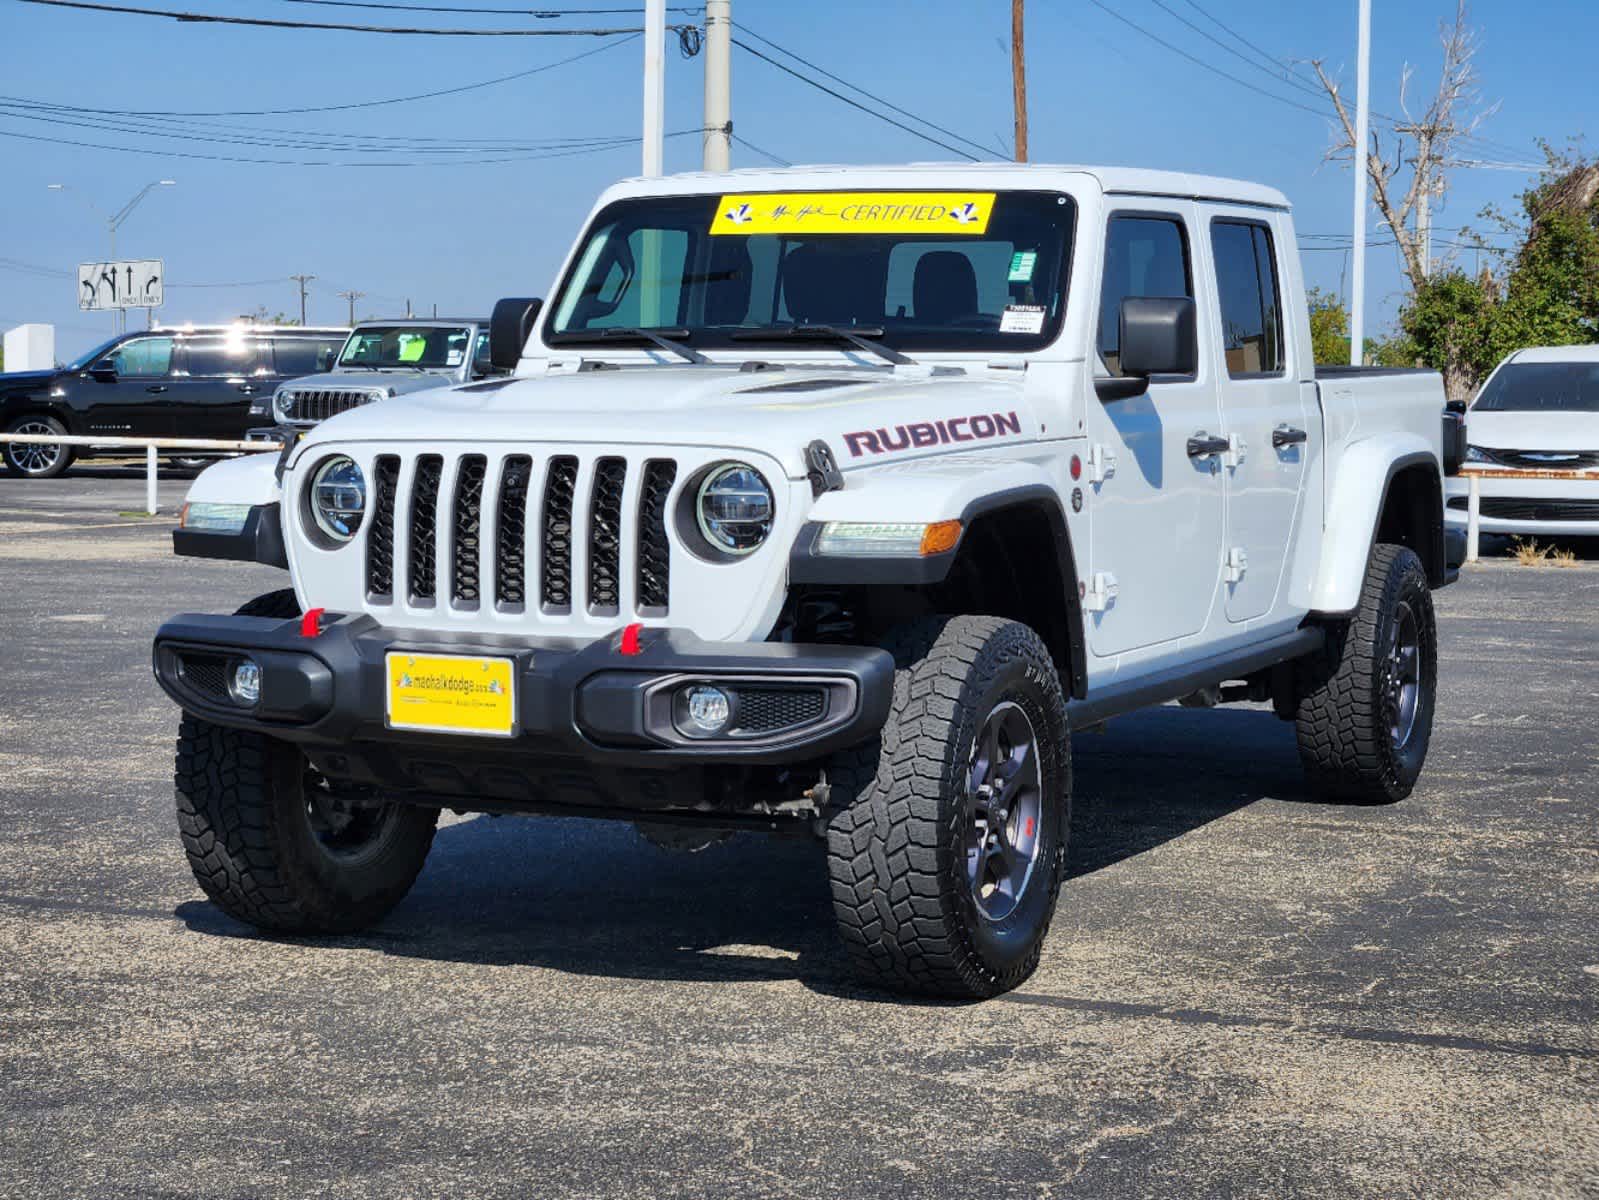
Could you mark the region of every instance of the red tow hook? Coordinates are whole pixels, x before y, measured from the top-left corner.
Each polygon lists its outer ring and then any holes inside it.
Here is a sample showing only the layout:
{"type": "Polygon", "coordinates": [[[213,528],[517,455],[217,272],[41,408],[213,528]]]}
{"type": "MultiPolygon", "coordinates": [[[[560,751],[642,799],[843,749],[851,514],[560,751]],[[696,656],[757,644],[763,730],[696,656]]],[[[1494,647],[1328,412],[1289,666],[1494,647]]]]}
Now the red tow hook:
{"type": "Polygon", "coordinates": [[[642,623],[634,623],[625,627],[620,636],[619,653],[624,656],[637,656],[642,653],[641,638],[643,627],[642,623]]]}
{"type": "Polygon", "coordinates": [[[310,639],[318,637],[322,631],[321,624],[325,612],[324,608],[318,607],[306,611],[301,618],[300,629],[300,635],[304,638],[310,639]]]}

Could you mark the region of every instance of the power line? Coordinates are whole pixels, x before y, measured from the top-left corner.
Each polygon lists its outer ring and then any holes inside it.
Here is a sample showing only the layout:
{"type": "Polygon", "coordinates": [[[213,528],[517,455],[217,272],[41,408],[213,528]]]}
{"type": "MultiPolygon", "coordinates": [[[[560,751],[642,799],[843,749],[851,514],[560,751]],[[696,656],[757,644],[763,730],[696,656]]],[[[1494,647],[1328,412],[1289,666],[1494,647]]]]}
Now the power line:
{"type": "MultiPolygon", "coordinates": [[[[443,165],[448,166],[493,165],[547,160],[600,152],[640,143],[641,138],[632,137],[586,147],[534,154],[472,159],[441,158],[418,162],[401,160],[353,162],[267,158],[203,154],[152,147],[132,147],[118,144],[94,143],[72,139],[48,137],[0,129],[0,136],[54,145],[205,161],[215,161],[257,165],[328,167],[399,168],[443,165]]],[[[668,138],[701,135],[702,129],[669,132],[668,138]]]]}
{"type": "Polygon", "coordinates": [[[1269,67],[1242,53],[1180,14],[1161,0],[1151,0],[1152,3],[1191,30],[1249,66],[1264,73],[1282,83],[1308,94],[1325,99],[1325,92],[1318,87],[1303,81],[1290,72],[1286,72],[1283,64],[1274,62],[1274,67],[1269,67]]]}
{"type": "Polygon", "coordinates": [[[976,156],[931,136],[882,113],[876,111],[775,59],[735,37],[733,43],[744,51],[807,84],[861,111],[888,123],[922,140],[938,146],[969,161],[980,161],[976,156]]]}
{"type": "Polygon", "coordinates": [[[1267,98],[1322,118],[1329,119],[1334,115],[1330,109],[1316,108],[1267,90],[1196,57],[1098,0],[1087,0],[1090,4],[1151,40],[1197,66],[1267,98]]]}
{"type": "MultiPolygon", "coordinates": [[[[616,15],[640,14],[643,10],[637,6],[628,7],[539,9],[384,3],[373,0],[284,0],[284,2],[333,7],[410,12],[434,12],[459,14],[506,15],[524,15],[539,19],[554,19],[570,16],[616,15]]],[[[701,8],[686,6],[671,6],[666,11],[681,13],[698,13],[701,8]]]]}
{"type": "Polygon", "coordinates": [[[281,29],[371,33],[391,35],[459,37],[612,37],[643,32],[641,27],[585,29],[478,29],[359,25],[324,22],[307,22],[265,18],[228,16],[90,2],[90,0],[19,0],[29,4],[125,15],[137,15],[169,19],[185,23],[208,23],[281,29]]]}
{"type": "MultiPolygon", "coordinates": [[[[325,112],[345,111],[413,102],[469,92],[529,77],[609,51],[635,40],[640,35],[629,35],[594,48],[534,68],[459,86],[421,93],[368,101],[347,102],[342,104],[259,110],[121,110],[85,108],[80,106],[52,105],[48,107],[93,114],[136,117],[220,117],[298,115],[325,112]]],[[[27,102],[19,97],[0,97],[0,99],[27,102]]]]}
{"type": "Polygon", "coordinates": [[[1272,67],[1292,70],[1291,64],[1257,45],[1233,27],[1215,16],[1195,0],[1184,0],[1187,4],[1244,46],[1251,50],[1272,67]]]}
{"type": "Polygon", "coordinates": [[[732,140],[781,167],[791,167],[793,163],[762,148],[736,133],[731,133],[732,140]]]}
{"type": "Polygon", "coordinates": [[[899,106],[888,100],[846,80],[815,63],[761,35],[744,23],[735,22],[736,27],[765,45],[794,60],[801,63],[825,77],[927,127],[981,151],[985,154],[999,153],[1004,157],[1004,152],[974,141],[899,106]]]}

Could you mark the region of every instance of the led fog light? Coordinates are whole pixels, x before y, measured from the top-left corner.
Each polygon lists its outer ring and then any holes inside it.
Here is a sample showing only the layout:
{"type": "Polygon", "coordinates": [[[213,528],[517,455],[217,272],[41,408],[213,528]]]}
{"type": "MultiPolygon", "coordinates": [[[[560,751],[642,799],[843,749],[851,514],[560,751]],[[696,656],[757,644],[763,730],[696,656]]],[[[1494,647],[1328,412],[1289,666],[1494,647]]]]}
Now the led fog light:
{"type": "Polygon", "coordinates": [[[687,714],[690,722],[696,730],[708,734],[718,734],[727,727],[731,716],[731,701],[728,693],[718,687],[704,686],[695,686],[688,691],[687,702],[687,714]]]}
{"type": "Polygon", "coordinates": [[[234,664],[229,681],[229,692],[233,699],[241,705],[253,706],[259,701],[261,688],[261,671],[257,663],[247,658],[234,664]]]}

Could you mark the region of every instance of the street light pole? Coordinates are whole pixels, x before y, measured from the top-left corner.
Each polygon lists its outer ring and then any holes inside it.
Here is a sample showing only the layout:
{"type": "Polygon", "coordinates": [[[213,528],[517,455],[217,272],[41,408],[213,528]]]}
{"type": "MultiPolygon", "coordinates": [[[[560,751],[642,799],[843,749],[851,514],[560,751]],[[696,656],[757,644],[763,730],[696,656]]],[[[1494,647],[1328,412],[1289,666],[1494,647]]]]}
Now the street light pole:
{"type": "MultiPolygon", "coordinates": [[[[95,205],[84,196],[78,196],[97,216],[106,221],[109,245],[109,261],[116,262],[116,232],[149,193],[158,187],[176,186],[176,180],[160,179],[148,183],[114,214],[107,216],[95,205]]],[[[119,332],[126,332],[126,309],[119,309],[116,318],[119,332]]],[[[73,191],[66,184],[53,183],[46,186],[50,190],[66,192],[73,191]]]]}
{"type": "Polygon", "coordinates": [[[1371,30],[1371,0],[1359,0],[1357,114],[1353,153],[1355,184],[1350,330],[1351,334],[1351,366],[1363,366],[1366,287],[1366,223],[1368,200],[1369,87],[1371,30]]]}
{"type": "Polygon", "coordinates": [[[643,176],[659,177],[664,171],[665,37],[665,0],[646,0],[645,18],[643,88],[643,176]]]}

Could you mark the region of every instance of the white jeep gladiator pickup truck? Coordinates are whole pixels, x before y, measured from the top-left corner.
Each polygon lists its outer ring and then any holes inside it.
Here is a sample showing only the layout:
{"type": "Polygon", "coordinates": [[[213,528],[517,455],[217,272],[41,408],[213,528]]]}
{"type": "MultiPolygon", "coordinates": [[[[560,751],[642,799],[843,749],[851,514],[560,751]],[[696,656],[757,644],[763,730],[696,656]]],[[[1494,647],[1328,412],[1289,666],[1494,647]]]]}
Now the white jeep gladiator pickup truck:
{"type": "Polygon", "coordinates": [[[974,998],[1010,989],[1034,970],[1064,876],[1071,790],[1071,730],[1161,702],[1268,701],[1293,724],[1312,789],[1359,803],[1402,799],[1421,773],[1433,722],[1437,660],[1432,591],[1453,578],[1444,545],[1443,385],[1431,373],[1315,369],[1293,224],[1283,196],[1252,184],[1142,170],[1001,166],[805,169],[626,181],[603,194],[547,302],[501,301],[492,324],[493,358],[515,375],[397,399],[328,419],[281,455],[213,467],[191,492],[192,531],[239,557],[286,563],[294,584],[231,615],[179,615],[157,633],[153,669],[183,713],[175,774],[182,839],[199,884],[229,914],[273,931],[346,931],[374,923],[402,899],[424,863],[440,809],[617,817],[689,846],[733,828],[802,833],[822,842],[838,926],[858,968],[883,985],[974,998]]]}

